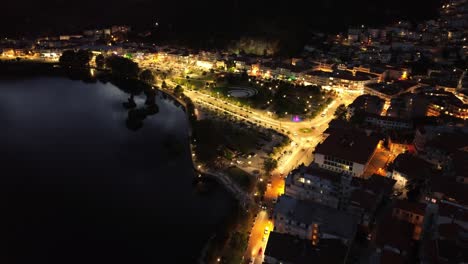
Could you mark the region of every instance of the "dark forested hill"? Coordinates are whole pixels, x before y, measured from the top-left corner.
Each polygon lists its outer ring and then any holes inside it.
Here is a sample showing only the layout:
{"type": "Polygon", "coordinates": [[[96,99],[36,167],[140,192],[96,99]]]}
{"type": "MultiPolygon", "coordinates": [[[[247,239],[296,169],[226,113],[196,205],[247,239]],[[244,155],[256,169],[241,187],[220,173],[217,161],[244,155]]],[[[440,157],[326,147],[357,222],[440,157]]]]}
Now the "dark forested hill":
{"type": "Polygon", "coordinates": [[[301,34],[304,30],[315,29],[331,32],[343,30],[349,25],[365,24],[372,25],[379,25],[400,19],[418,20],[436,17],[440,0],[299,0],[278,1],[264,0],[127,0],[10,0],[2,2],[2,16],[0,16],[0,36],[8,34],[43,33],[67,30],[72,31],[97,25],[119,24],[124,23],[139,27],[148,27],[158,21],[160,25],[161,34],[167,31],[172,32],[172,37],[195,38],[213,37],[230,38],[236,38],[240,35],[273,36],[277,33],[301,34]]]}

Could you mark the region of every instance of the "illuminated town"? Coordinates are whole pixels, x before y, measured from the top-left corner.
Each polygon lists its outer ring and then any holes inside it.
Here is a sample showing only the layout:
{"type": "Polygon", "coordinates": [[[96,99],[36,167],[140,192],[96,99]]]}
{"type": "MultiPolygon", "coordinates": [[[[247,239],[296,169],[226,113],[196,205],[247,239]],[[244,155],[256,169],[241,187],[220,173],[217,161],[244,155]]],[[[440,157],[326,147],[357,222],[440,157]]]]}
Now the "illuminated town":
{"type": "MultiPolygon", "coordinates": [[[[350,26],[346,32],[335,34],[313,33],[312,41],[295,56],[277,56],[266,51],[261,56],[233,49],[208,50],[136,40],[130,36],[145,34],[125,25],[89,29],[71,34],[46,35],[36,38],[1,38],[0,45],[2,70],[14,72],[16,68],[39,69],[46,74],[79,70],[84,82],[109,82],[118,87],[116,77],[141,83],[141,92],[130,91],[123,105],[128,116],[124,125],[136,133],[144,132],[151,117],[157,111],[154,101],[161,96],[171,98],[188,116],[190,162],[193,166],[193,180],[196,187],[208,179],[214,180],[233,196],[239,208],[234,222],[221,240],[218,235],[207,241],[197,258],[198,263],[266,263],[270,264],[339,263],[468,263],[468,257],[468,59],[468,0],[444,0],[438,11],[439,17],[414,24],[403,20],[379,27],[360,25],[350,26]],[[147,104],[145,111],[136,106],[147,104]]],[[[183,251],[183,238],[179,247],[183,251]]]]}

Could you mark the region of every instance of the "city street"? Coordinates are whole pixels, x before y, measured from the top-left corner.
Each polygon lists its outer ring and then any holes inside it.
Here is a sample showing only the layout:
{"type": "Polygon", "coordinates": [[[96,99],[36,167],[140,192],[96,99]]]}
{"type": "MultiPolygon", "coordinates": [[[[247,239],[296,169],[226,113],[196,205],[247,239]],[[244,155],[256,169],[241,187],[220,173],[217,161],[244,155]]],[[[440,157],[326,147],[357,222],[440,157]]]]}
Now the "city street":
{"type": "Polygon", "coordinates": [[[245,259],[252,260],[255,262],[247,262],[250,263],[261,264],[263,261],[263,253],[266,247],[266,244],[268,240],[269,234],[273,229],[273,225],[272,221],[268,216],[268,212],[265,210],[261,210],[258,214],[255,220],[251,233],[248,246],[246,252],[245,259]]]}

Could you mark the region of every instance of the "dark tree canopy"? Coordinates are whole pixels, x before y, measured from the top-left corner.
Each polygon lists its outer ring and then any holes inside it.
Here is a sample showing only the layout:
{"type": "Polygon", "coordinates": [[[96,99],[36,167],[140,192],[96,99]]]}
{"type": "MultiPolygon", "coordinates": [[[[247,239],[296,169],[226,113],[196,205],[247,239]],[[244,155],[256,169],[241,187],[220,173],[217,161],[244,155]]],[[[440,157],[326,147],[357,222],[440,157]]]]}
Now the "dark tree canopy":
{"type": "Polygon", "coordinates": [[[174,93],[178,96],[182,94],[184,90],[183,89],[181,85],[177,85],[174,90],[174,93]]]}
{"type": "Polygon", "coordinates": [[[63,52],[61,58],[60,56],[59,62],[62,66],[70,68],[83,68],[89,66],[89,63],[92,58],[92,54],[90,51],[86,50],[79,50],[76,52],[73,50],[67,50],[63,52]]]}
{"type": "Polygon", "coordinates": [[[268,158],[264,160],[264,165],[263,163],[264,169],[267,173],[273,172],[272,171],[277,168],[278,164],[277,160],[270,158],[268,158]]]}
{"type": "Polygon", "coordinates": [[[140,74],[140,80],[141,80],[149,84],[153,84],[155,80],[155,78],[151,70],[145,69],[147,70],[143,70],[140,74]]]}
{"type": "Polygon", "coordinates": [[[339,105],[334,114],[335,117],[342,120],[346,119],[347,108],[346,107],[344,104],[340,104],[342,105],[339,105]]]}
{"type": "Polygon", "coordinates": [[[140,70],[138,64],[129,59],[122,57],[114,55],[109,57],[106,60],[106,66],[110,68],[113,74],[118,76],[123,77],[134,79],[138,78],[138,77],[140,70]]]}
{"type": "Polygon", "coordinates": [[[103,55],[101,54],[100,54],[95,57],[95,61],[97,68],[101,68],[100,69],[104,68],[105,64],[105,59],[103,55]]]}

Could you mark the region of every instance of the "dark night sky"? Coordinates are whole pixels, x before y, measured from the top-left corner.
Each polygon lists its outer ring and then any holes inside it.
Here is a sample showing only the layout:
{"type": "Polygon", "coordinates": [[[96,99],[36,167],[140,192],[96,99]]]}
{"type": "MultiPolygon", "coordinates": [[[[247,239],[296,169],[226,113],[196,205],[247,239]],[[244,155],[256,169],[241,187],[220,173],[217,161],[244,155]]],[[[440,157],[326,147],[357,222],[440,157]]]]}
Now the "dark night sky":
{"type": "Polygon", "coordinates": [[[171,24],[173,29],[179,31],[209,33],[213,32],[227,34],[249,31],[256,34],[260,32],[268,34],[272,27],[287,30],[299,31],[300,27],[314,28],[326,31],[342,30],[349,25],[365,23],[377,25],[404,18],[418,20],[435,17],[440,0],[311,0],[307,1],[301,0],[276,1],[260,0],[173,0],[167,1],[157,0],[9,0],[2,3],[2,15],[0,19],[0,35],[31,32],[35,33],[59,30],[74,30],[98,24],[115,24],[124,23],[142,26],[148,26],[157,19],[164,26],[171,24]]]}

